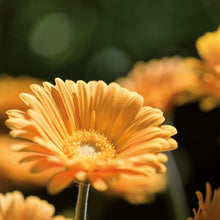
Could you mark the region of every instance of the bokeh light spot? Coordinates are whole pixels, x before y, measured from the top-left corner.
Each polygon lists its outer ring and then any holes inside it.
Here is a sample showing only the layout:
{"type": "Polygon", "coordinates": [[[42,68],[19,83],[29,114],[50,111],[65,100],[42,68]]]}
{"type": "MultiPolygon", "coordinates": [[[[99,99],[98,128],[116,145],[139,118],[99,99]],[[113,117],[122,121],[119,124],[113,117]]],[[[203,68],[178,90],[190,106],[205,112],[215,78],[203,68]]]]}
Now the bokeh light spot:
{"type": "Polygon", "coordinates": [[[30,32],[29,37],[29,46],[32,51],[41,56],[46,57],[52,57],[60,55],[63,53],[70,47],[74,37],[74,25],[72,19],[67,15],[63,13],[53,13],[42,17],[38,20],[36,22],[33,26],[30,32]]]}
{"type": "Polygon", "coordinates": [[[105,49],[96,54],[89,62],[88,67],[88,71],[87,69],[88,74],[95,74],[99,76],[101,78],[108,80],[113,80],[122,74],[124,74],[128,71],[131,66],[131,61],[127,54],[121,50],[115,47],[109,47],[105,49]]]}

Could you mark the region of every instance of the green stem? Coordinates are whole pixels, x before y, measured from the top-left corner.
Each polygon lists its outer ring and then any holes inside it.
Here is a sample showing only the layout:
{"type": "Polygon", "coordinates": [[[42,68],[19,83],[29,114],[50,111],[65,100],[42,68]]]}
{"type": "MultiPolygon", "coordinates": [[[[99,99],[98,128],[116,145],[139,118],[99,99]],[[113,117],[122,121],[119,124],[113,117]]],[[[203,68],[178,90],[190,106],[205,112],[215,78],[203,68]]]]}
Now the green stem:
{"type": "Polygon", "coordinates": [[[77,202],[75,212],[75,220],[86,220],[87,210],[87,203],[88,199],[89,187],[90,185],[87,183],[80,183],[79,185],[79,189],[77,202]]]}
{"type": "Polygon", "coordinates": [[[175,217],[173,218],[176,220],[184,220],[191,215],[190,214],[189,208],[187,204],[187,200],[186,196],[180,175],[174,158],[172,152],[167,152],[168,158],[168,162],[167,166],[168,170],[167,171],[169,188],[169,192],[171,200],[175,217]]]}

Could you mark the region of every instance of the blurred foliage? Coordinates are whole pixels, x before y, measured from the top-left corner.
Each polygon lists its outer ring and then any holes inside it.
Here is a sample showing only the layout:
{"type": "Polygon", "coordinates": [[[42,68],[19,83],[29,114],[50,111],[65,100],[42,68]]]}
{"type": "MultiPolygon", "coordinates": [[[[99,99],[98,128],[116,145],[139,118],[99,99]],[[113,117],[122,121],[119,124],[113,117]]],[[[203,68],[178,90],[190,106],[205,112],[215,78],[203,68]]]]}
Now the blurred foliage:
{"type": "Polygon", "coordinates": [[[40,0],[36,1],[32,0],[0,0],[0,48],[1,52],[0,63],[0,71],[17,75],[22,74],[27,74],[37,76],[47,80],[51,80],[58,75],[63,78],[80,79],[88,80],[93,79],[103,79],[107,81],[111,81],[121,75],[125,75],[136,60],[147,60],[151,58],[173,55],[191,56],[196,54],[194,43],[197,38],[205,32],[215,30],[219,24],[219,14],[217,9],[220,5],[219,1],[195,0],[188,0],[184,1],[178,0],[142,0],[138,1],[126,0],[96,0],[92,1],[48,0],[40,0]]]}

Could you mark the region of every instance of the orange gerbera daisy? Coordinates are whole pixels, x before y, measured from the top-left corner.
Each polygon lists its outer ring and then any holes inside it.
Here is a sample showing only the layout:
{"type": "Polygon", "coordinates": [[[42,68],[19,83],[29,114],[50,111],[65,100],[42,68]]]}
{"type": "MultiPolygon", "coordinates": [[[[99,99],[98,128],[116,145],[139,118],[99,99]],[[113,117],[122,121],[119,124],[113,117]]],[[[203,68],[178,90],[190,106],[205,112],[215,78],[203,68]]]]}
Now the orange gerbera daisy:
{"type": "Polygon", "coordinates": [[[220,26],[215,32],[209,32],[198,38],[196,42],[196,47],[199,54],[202,60],[197,59],[193,58],[189,58],[187,62],[193,67],[195,72],[199,75],[199,82],[201,89],[201,97],[202,97],[200,105],[203,110],[209,110],[219,104],[220,100],[220,26]]]}
{"type": "Polygon", "coordinates": [[[156,172],[165,172],[166,168],[164,163],[167,159],[166,155],[160,152],[175,149],[177,145],[176,141],[170,137],[175,134],[177,130],[172,126],[160,124],[165,120],[160,109],[155,109],[151,107],[143,107],[143,98],[135,92],[130,92],[115,83],[107,85],[102,81],[92,81],[88,83],[81,81],[74,82],[70,80],[63,81],[57,78],[55,86],[45,81],[42,87],[38,85],[31,85],[34,95],[28,94],[20,94],[22,99],[28,106],[28,111],[12,110],[8,111],[9,118],[5,123],[13,130],[9,133],[14,137],[21,138],[30,141],[23,144],[17,145],[16,149],[22,151],[33,151],[33,155],[23,159],[23,161],[36,161],[32,168],[32,172],[39,172],[49,168],[57,168],[57,172],[50,180],[48,186],[49,193],[58,193],[75,180],[82,182],[90,182],[95,189],[100,190],[106,190],[111,182],[116,181],[123,173],[131,177],[129,178],[134,178],[156,172]]]}
{"type": "Polygon", "coordinates": [[[199,37],[197,41],[196,42],[196,47],[199,54],[202,59],[203,60],[207,63],[206,64],[214,69],[219,70],[220,66],[220,26],[216,31],[212,32],[205,33],[203,36],[199,37]]]}
{"type": "Polygon", "coordinates": [[[155,195],[160,192],[166,190],[167,186],[167,178],[165,174],[158,173],[154,173],[150,175],[146,177],[147,176],[140,176],[137,178],[130,178],[130,176],[126,174],[120,176],[120,178],[116,181],[111,183],[108,190],[107,189],[107,194],[112,195],[124,197],[127,201],[133,204],[149,203],[153,201],[155,199],[155,195]]]}
{"type": "Polygon", "coordinates": [[[120,78],[116,81],[122,86],[132,91],[136,91],[144,97],[144,103],[146,106],[150,106],[158,108],[162,110],[166,116],[169,114],[177,98],[177,95],[182,95],[183,93],[187,93],[187,96],[178,97],[178,102],[184,103],[185,102],[191,99],[189,91],[193,88],[191,84],[195,84],[196,76],[189,71],[189,67],[185,65],[185,62],[183,58],[176,56],[172,57],[166,57],[159,59],[154,59],[147,62],[137,62],[129,73],[127,77],[120,78]]]}
{"type": "Polygon", "coordinates": [[[13,219],[20,220],[66,220],[74,220],[70,218],[67,219],[62,216],[57,216],[53,217],[55,210],[54,206],[46,201],[39,198],[35,196],[30,196],[25,199],[24,198],[22,194],[18,191],[13,191],[15,192],[6,193],[5,195],[1,194],[0,195],[0,219],[3,220],[9,220],[7,219],[15,220],[13,219]]]}
{"type": "Polygon", "coordinates": [[[219,220],[220,218],[220,188],[214,191],[213,199],[212,196],[212,192],[211,185],[208,183],[206,183],[206,197],[204,202],[203,200],[203,196],[201,192],[197,191],[196,194],[198,199],[198,203],[199,207],[197,213],[195,209],[193,209],[194,214],[194,218],[190,217],[186,220],[219,220]]]}

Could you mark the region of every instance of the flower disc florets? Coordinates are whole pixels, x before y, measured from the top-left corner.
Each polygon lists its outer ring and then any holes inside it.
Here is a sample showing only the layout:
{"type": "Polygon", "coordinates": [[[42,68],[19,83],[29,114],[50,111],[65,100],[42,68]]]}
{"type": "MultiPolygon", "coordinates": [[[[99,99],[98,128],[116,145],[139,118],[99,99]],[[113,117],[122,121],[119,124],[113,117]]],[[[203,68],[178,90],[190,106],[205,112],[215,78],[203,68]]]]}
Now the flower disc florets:
{"type": "Polygon", "coordinates": [[[101,161],[101,160],[105,161],[109,161],[115,157],[116,155],[116,151],[114,147],[106,137],[93,130],[85,131],[87,130],[78,130],[70,136],[69,136],[64,140],[63,151],[67,156],[70,159],[81,160],[90,162],[101,161]]]}

